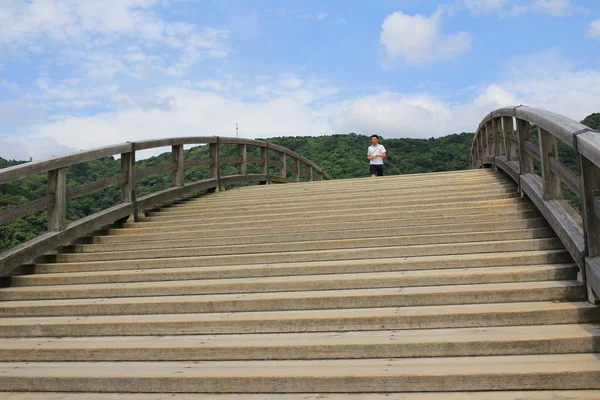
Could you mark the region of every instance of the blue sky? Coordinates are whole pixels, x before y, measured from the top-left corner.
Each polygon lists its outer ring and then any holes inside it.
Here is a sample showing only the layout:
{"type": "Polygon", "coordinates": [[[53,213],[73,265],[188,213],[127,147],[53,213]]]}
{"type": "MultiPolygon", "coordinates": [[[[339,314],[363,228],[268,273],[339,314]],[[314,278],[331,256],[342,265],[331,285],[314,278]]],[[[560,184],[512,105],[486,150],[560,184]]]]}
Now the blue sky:
{"type": "Polygon", "coordinates": [[[486,113],[503,106],[521,104],[547,109],[578,120],[600,109],[600,3],[596,0],[408,0],[336,1],[288,0],[0,0],[0,156],[6,158],[37,159],[121,142],[169,136],[235,136],[235,123],[239,123],[241,138],[329,134],[354,132],[392,137],[435,137],[474,129],[486,113]]]}

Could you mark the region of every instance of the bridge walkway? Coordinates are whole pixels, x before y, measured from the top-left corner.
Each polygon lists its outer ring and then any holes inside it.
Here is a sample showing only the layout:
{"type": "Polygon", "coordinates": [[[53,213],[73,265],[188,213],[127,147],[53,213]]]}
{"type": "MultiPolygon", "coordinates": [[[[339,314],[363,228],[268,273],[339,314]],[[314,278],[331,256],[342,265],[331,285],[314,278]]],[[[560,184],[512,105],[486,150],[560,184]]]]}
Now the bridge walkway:
{"type": "Polygon", "coordinates": [[[30,273],[11,277],[11,286],[0,289],[0,390],[2,399],[190,399],[202,392],[205,399],[405,399],[410,400],[503,399],[600,399],[600,307],[587,303],[586,289],[577,279],[578,267],[534,205],[520,195],[513,181],[487,169],[453,172],[245,187],[202,196],[149,213],[145,218],[110,229],[30,267],[30,273]]]}

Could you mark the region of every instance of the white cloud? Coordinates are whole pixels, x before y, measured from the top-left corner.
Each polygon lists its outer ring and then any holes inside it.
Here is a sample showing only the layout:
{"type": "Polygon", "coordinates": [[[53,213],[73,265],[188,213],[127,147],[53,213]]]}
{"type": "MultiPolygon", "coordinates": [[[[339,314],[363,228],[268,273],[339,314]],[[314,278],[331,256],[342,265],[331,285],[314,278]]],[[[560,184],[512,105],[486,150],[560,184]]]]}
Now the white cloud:
{"type": "Polygon", "coordinates": [[[470,11],[475,15],[482,14],[486,14],[494,11],[498,11],[503,9],[509,2],[508,0],[465,0],[465,4],[470,11]]]}
{"type": "Polygon", "coordinates": [[[5,79],[1,79],[0,82],[0,87],[11,90],[13,91],[18,90],[19,86],[17,83],[11,82],[5,79]]]}
{"type": "Polygon", "coordinates": [[[588,30],[587,35],[588,37],[593,38],[599,38],[600,36],[600,19],[595,19],[597,20],[592,21],[588,30]]]}
{"type": "Polygon", "coordinates": [[[530,7],[533,12],[540,14],[545,14],[553,16],[562,16],[569,15],[572,11],[572,6],[569,0],[534,0],[530,7]]]}
{"type": "Polygon", "coordinates": [[[33,141],[31,137],[13,138],[4,138],[0,137],[0,157],[10,160],[29,160],[30,157],[36,160],[68,154],[77,151],[74,148],[62,145],[52,138],[46,137],[37,137],[33,141]]]}
{"type": "Polygon", "coordinates": [[[319,21],[326,19],[329,15],[327,13],[321,12],[322,13],[318,13],[316,17],[319,21]]]}
{"type": "Polygon", "coordinates": [[[11,28],[0,30],[0,46],[17,51],[41,52],[48,51],[56,43],[61,45],[62,62],[70,63],[83,68],[93,77],[108,77],[134,70],[130,75],[139,76],[140,63],[146,70],[150,62],[155,69],[170,75],[180,76],[189,70],[195,63],[205,58],[222,58],[227,56],[229,51],[225,44],[228,38],[228,31],[207,27],[201,28],[188,23],[165,20],[152,9],[159,4],[159,0],[96,0],[92,1],[38,0],[27,2],[16,0],[0,1],[0,26],[11,28]],[[121,39],[130,40],[133,44],[122,49],[121,39]],[[176,53],[167,58],[161,56],[170,52],[176,53]],[[84,59],[83,65],[78,64],[84,59]]]}
{"type": "MultiPolygon", "coordinates": [[[[506,0],[463,0],[464,4],[469,10],[474,15],[488,14],[494,12],[502,16],[515,16],[530,13],[553,16],[557,17],[571,15],[576,9],[569,0],[533,0],[526,2],[517,2],[506,0]]],[[[582,8],[576,8],[579,10],[582,8]]]]}
{"type": "Polygon", "coordinates": [[[442,11],[439,10],[429,17],[417,14],[413,16],[398,11],[386,17],[382,25],[380,40],[385,48],[388,61],[399,58],[410,64],[416,65],[450,57],[470,51],[471,41],[469,34],[462,32],[450,35],[441,34],[442,11]]]}

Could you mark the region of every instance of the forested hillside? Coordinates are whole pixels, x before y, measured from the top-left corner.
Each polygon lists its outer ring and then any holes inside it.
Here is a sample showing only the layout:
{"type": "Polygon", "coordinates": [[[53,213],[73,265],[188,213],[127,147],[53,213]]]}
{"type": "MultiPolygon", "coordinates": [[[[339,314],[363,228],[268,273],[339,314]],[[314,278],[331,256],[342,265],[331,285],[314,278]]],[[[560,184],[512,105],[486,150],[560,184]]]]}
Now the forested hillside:
{"type": "MultiPolygon", "coordinates": [[[[462,133],[428,139],[379,139],[386,148],[388,156],[385,162],[385,175],[421,173],[466,169],[474,133],[462,133]]],[[[370,144],[369,136],[351,133],[343,135],[283,137],[267,138],[268,142],[286,147],[304,156],[326,170],[333,179],[351,178],[368,176],[367,148],[370,144]]],[[[0,185],[0,211],[40,198],[47,194],[47,179],[44,174],[0,185]]],[[[46,212],[40,212],[20,219],[8,225],[0,226],[0,251],[33,238],[46,231],[46,212]]],[[[72,166],[67,170],[67,188],[73,187],[116,175],[120,170],[120,161],[110,157],[72,166]]],[[[120,201],[120,188],[113,187],[72,200],[68,202],[67,219],[73,221],[111,206],[120,201]]],[[[162,173],[138,181],[137,192],[139,196],[170,187],[171,173],[162,173]]],[[[209,171],[207,166],[185,169],[185,182],[207,179],[209,171]]],[[[138,162],[139,169],[172,162],[170,152],[138,162]]],[[[208,146],[199,146],[185,151],[185,160],[208,158],[208,146]]],[[[561,160],[571,168],[576,169],[575,154],[563,145],[561,160]]],[[[600,129],[600,113],[595,113],[583,119],[583,123],[595,129],[600,129]]],[[[221,147],[221,155],[225,157],[237,156],[237,147],[230,145],[221,147]]],[[[0,158],[0,169],[25,162],[0,158]]],[[[234,174],[236,169],[234,165],[222,165],[222,175],[234,174]]],[[[249,173],[258,173],[259,166],[250,166],[249,173]]],[[[255,149],[250,157],[259,157],[258,149],[255,149]]]]}

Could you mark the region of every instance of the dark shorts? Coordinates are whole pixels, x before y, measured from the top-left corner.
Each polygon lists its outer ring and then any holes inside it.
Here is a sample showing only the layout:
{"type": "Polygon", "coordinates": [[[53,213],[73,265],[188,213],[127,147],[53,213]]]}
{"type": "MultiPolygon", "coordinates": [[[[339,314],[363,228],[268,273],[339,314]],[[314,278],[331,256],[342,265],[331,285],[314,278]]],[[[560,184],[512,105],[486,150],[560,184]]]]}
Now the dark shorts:
{"type": "Polygon", "coordinates": [[[383,165],[376,165],[370,164],[370,175],[384,176],[383,175],[383,165]]]}

